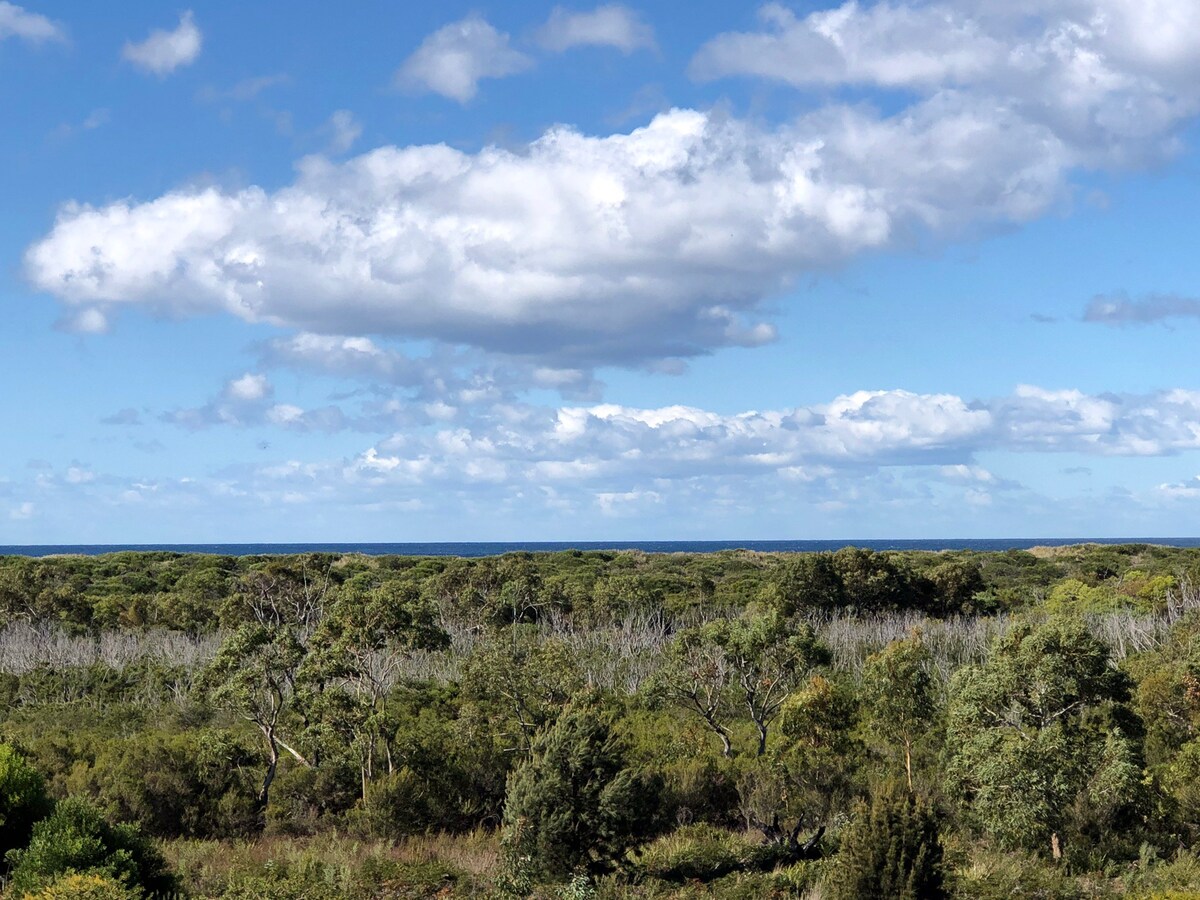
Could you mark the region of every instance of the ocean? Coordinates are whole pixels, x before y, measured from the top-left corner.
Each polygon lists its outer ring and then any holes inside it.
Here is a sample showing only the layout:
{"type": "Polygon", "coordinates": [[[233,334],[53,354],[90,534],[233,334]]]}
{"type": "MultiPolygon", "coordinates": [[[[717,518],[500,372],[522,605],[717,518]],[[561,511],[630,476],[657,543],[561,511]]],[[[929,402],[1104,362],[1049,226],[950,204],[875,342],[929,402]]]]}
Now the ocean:
{"type": "Polygon", "coordinates": [[[1176,547],[1200,547],[1200,538],[1077,538],[924,539],[880,540],[668,541],[501,542],[313,543],[122,544],[0,545],[0,554],[36,557],[55,555],[96,555],[124,551],[163,551],[179,553],[201,553],[232,556],[270,555],[316,552],[382,555],[482,557],[512,552],[555,552],[569,550],[639,550],[650,553],[706,553],[724,550],[743,549],[764,552],[811,552],[836,550],[848,545],[875,550],[960,550],[995,551],[1088,543],[1111,544],[1157,544],[1176,547]]]}

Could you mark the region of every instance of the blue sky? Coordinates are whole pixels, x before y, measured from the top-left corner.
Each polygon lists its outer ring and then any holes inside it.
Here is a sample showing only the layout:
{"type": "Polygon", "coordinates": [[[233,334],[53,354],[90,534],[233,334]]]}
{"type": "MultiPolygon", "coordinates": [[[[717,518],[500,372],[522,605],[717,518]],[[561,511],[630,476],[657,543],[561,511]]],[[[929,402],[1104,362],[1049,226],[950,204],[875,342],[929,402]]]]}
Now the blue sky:
{"type": "Polygon", "coordinates": [[[576,540],[1195,535],[1200,502],[1200,385],[1194,361],[1200,303],[1194,210],[1200,206],[1200,8],[1190,0],[896,0],[889,4],[687,4],[592,5],[362,2],[350,13],[329,3],[0,3],[0,105],[7,113],[0,153],[0,375],[10,411],[0,435],[0,543],[370,540],[576,540]]]}

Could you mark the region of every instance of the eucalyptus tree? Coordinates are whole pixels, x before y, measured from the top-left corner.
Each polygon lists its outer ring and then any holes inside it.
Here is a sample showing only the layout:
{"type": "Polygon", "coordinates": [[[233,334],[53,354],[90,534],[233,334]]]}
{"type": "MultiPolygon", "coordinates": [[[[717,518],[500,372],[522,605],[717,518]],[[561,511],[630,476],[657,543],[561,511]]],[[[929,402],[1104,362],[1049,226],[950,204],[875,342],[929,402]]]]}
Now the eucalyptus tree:
{"type": "Polygon", "coordinates": [[[871,718],[871,731],[885,742],[901,750],[908,789],[913,790],[912,759],[913,743],[930,729],[936,708],[935,686],[932,674],[932,656],[918,632],[908,638],[894,641],[866,660],[862,675],[862,694],[871,718]]]}
{"type": "Polygon", "coordinates": [[[861,790],[858,777],[863,759],[863,747],[855,732],[859,713],[858,700],[848,688],[815,674],[788,696],[781,708],[779,732],[765,755],[741,759],[737,776],[740,811],[747,825],[761,832],[769,843],[781,848],[782,858],[794,860],[817,854],[824,831],[835,816],[847,810],[861,790]],[[800,838],[807,831],[809,837],[801,843],[800,838]]]}
{"type": "Polygon", "coordinates": [[[736,714],[744,711],[757,730],[756,756],[766,754],[769,730],[787,696],[815,667],[829,663],[829,654],[808,624],[794,622],[773,611],[764,614],[750,613],[733,620],[717,620],[679,633],[668,648],[663,667],[654,684],[672,700],[697,715],[721,740],[725,757],[733,756],[730,724],[736,714]]]}
{"type": "Polygon", "coordinates": [[[396,770],[392,751],[397,724],[388,712],[388,697],[400,683],[406,663],[414,651],[442,649],[449,645],[449,637],[437,624],[436,611],[413,582],[393,580],[379,581],[375,576],[364,574],[347,581],[331,604],[311,640],[311,648],[300,674],[308,684],[322,688],[313,692],[314,711],[335,734],[347,734],[359,757],[364,802],[380,748],[389,775],[396,770]]]}
{"type": "Polygon", "coordinates": [[[955,677],[948,717],[948,780],[973,824],[1005,846],[1047,852],[1056,859],[1063,857],[1069,835],[1084,844],[1136,831],[1145,797],[1139,735],[1142,727],[1128,706],[1130,679],[1113,664],[1109,646],[1091,633],[1081,619],[1052,619],[1042,624],[1020,623],[996,641],[987,663],[962,669],[955,677]]]}

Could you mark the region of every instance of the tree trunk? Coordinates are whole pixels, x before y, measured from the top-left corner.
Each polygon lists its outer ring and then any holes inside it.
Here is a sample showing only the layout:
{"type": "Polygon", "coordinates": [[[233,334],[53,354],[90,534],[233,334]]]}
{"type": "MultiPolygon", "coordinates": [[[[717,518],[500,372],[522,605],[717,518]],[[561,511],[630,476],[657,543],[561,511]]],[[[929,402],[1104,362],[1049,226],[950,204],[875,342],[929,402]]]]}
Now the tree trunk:
{"type": "Polygon", "coordinates": [[[264,812],[268,804],[270,788],[275,777],[277,769],[279,756],[277,749],[273,746],[270,749],[269,762],[257,800],[260,812],[264,812]]]}
{"type": "Polygon", "coordinates": [[[913,790],[912,769],[911,746],[911,741],[905,738],[904,742],[905,764],[908,789],[911,794],[913,790]]]}

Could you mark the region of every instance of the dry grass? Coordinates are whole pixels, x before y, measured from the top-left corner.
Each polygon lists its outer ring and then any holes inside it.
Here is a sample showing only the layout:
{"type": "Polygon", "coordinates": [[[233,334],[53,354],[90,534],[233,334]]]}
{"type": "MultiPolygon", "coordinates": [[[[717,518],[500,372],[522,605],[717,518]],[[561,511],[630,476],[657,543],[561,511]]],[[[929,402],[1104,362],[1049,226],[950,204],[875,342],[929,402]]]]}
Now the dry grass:
{"type": "Polygon", "coordinates": [[[312,837],[267,836],[251,841],[204,841],[184,840],[165,843],[164,852],[191,895],[202,897],[220,896],[231,884],[251,878],[294,878],[351,892],[367,873],[409,868],[427,870],[440,866],[460,879],[481,886],[492,883],[500,872],[499,842],[496,833],[480,830],[460,835],[439,834],[411,837],[394,842],[358,838],[333,832],[312,837]]]}

